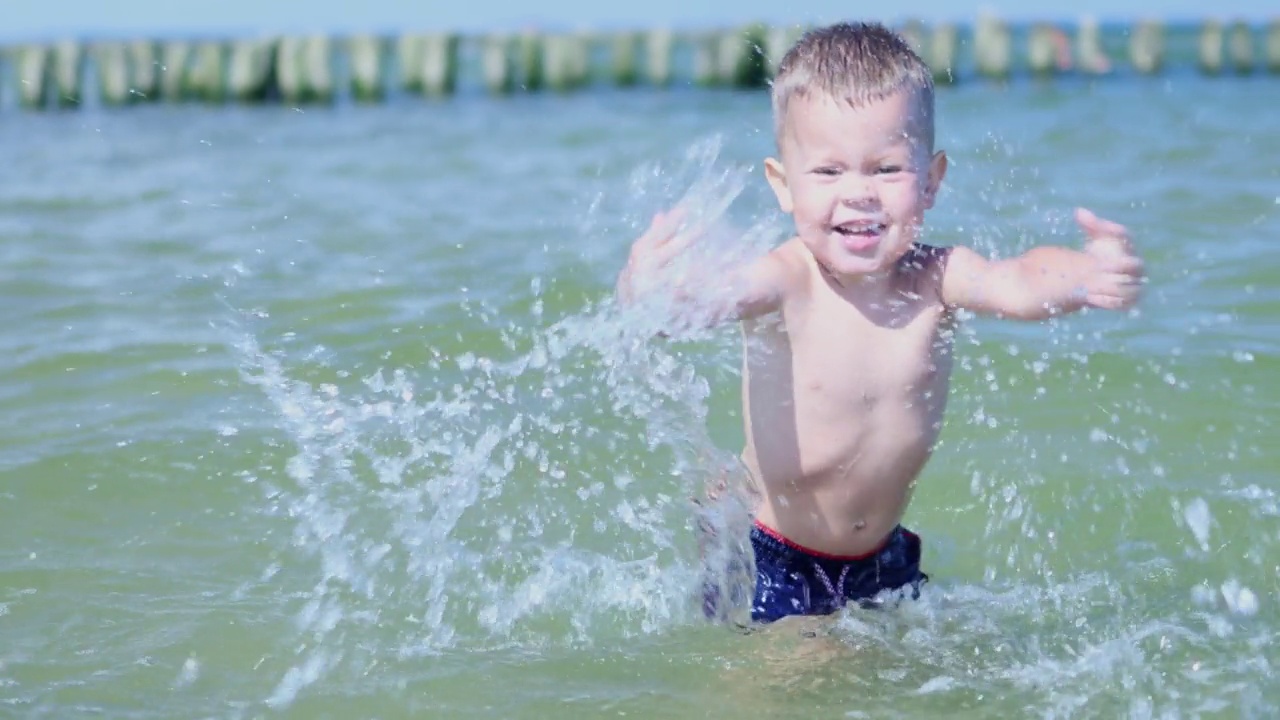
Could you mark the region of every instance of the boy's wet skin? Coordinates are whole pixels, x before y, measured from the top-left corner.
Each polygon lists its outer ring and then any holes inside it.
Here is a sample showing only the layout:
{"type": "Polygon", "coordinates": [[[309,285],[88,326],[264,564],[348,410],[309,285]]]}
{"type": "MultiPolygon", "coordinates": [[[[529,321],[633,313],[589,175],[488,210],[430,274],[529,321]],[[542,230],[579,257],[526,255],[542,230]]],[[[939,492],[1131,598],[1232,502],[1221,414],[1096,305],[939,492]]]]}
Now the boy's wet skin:
{"type": "MultiPolygon", "coordinates": [[[[789,615],[825,613],[849,600],[866,600],[879,592],[921,583],[919,539],[900,525],[919,475],[935,446],[943,420],[952,368],[951,343],[958,311],[1033,322],[1088,307],[1123,310],[1137,301],[1143,273],[1123,227],[1080,210],[1076,216],[1087,238],[1083,250],[1044,246],[1005,260],[990,260],[965,247],[936,248],[918,242],[926,211],[933,207],[947,170],[946,154],[934,150],[933,88],[930,70],[897,35],[879,25],[839,24],[807,34],[784,56],[772,89],[779,154],[765,161],[765,174],[782,211],[793,217],[796,235],[765,255],[734,270],[710,316],[743,323],[744,460],[756,506],[751,542],[756,564],[754,619],[768,621],[789,615]]],[[[618,296],[626,303],[696,238],[679,232],[678,216],[659,216],[635,245],[618,281],[618,296]]]]}

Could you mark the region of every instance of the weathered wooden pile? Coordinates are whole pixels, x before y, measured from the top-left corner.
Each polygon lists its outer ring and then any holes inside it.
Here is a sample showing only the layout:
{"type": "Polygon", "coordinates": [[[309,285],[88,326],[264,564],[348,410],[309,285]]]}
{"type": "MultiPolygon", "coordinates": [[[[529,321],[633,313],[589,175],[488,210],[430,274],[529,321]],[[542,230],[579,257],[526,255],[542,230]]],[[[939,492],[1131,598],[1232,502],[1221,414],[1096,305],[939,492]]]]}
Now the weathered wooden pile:
{"type": "MultiPolygon", "coordinates": [[[[395,37],[364,35],[341,38],[323,36],[163,41],[66,41],[7,48],[0,85],[18,106],[29,109],[72,108],[86,104],[123,105],[148,102],[329,103],[339,98],[376,103],[395,93],[446,98],[465,84],[495,94],[547,91],[569,92],[593,85],[664,87],[677,83],[748,88],[765,86],[782,55],[805,28],[755,24],[726,31],[679,33],[664,29],[603,34],[534,32],[464,36],[452,33],[406,34],[395,37]]],[[[1086,18],[1071,28],[1044,22],[1016,28],[995,16],[983,16],[971,27],[910,21],[899,28],[931,65],[939,82],[954,83],[969,77],[1006,80],[1019,73],[1046,78],[1065,73],[1110,74],[1127,59],[1127,71],[1148,75],[1163,72],[1167,61],[1165,25],[1144,20],[1121,32],[1122,46],[1106,42],[1100,24],[1086,18]]],[[[1245,22],[1206,21],[1195,29],[1195,65],[1206,74],[1252,73],[1263,68],[1280,75],[1280,20],[1258,29],[1245,22]]]]}

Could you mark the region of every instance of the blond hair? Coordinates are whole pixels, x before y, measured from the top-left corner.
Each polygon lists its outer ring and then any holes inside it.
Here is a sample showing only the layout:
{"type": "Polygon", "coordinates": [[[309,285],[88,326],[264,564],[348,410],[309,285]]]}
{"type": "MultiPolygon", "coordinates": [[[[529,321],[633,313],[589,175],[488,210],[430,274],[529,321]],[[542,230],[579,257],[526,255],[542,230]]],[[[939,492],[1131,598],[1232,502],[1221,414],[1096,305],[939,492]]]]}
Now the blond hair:
{"type": "Polygon", "coordinates": [[[932,74],[928,66],[901,36],[879,23],[839,23],[805,33],[783,57],[773,80],[771,93],[776,137],[780,144],[786,124],[788,106],[793,98],[816,96],[845,101],[856,107],[887,98],[901,91],[911,92],[917,100],[921,136],[928,150],[932,151],[934,139],[934,87],[932,74]]]}

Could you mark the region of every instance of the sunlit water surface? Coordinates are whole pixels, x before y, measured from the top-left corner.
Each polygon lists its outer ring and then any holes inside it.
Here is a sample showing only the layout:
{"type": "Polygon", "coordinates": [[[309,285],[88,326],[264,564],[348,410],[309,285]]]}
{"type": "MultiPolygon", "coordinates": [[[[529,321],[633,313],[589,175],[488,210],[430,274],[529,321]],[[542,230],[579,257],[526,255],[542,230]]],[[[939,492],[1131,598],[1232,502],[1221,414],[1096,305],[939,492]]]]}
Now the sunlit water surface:
{"type": "Polygon", "coordinates": [[[716,261],[758,253],[785,233],[759,170],[772,145],[766,98],[758,94],[646,92],[317,110],[174,108],[4,117],[0,131],[0,599],[0,715],[19,717],[901,717],[1272,717],[1280,698],[1275,680],[1280,469],[1273,418],[1280,403],[1280,174],[1275,81],[1189,79],[962,88],[941,93],[939,138],[953,165],[927,239],[1005,255],[1041,242],[1080,244],[1070,213],[1079,204],[1130,225],[1152,279],[1142,307],[1127,317],[1094,313],[1038,326],[969,321],[958,339],[954,387],[942,444],[920,484],[907,523],[925,537],[926,597],[890,612],[857,612],[742,634],[701,620],[691,497],[741,445],[735,329],[648,341],[654,314],[619,315],[610,292],[630,242],[654,213],[683,198],[717,228],[702,245],[711,283],[716,261]]]}

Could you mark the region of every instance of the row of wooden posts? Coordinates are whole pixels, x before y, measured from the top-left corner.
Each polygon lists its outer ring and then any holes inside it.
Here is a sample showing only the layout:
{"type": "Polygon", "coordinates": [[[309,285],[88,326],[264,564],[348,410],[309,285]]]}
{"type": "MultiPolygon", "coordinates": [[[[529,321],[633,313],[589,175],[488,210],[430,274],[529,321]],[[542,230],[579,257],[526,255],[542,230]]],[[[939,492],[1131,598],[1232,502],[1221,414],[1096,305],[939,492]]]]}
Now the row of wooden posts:
{"type": "MultiPolygon", "coordinates": [[[[757,87],[766,85],[782,55],[804,30],[801,26],[773,27],[758,24],[723,32],[678,35],[668,30],[593,35],[581,33],[543,35],[534,32],[466,38],[452,33],[409,34],[393,38],[365,35],[340,40],[322,36],[203,41],[61,42],[8,48],[0,86],[12,81],[18,106],[31,109],[80,106],[92,90],[101,104],[116,105],[155,101],[324,103],[331,101],[346,88],[355,101],[378,102],[396,87],[408,93],[444,97],[457,91],[462,56],[472,58],[482,88],[496,94],[547,89],[567,91],[582,87],[603,73],[616,86],[672,84],[674,52],[679,45],[692,54],[691,82],[708,86],[757,87]]],[[[995,17],[981,17],[966,40],[956,25],[907,22],[898,28],[930,64],[939,83],[961,80],[958,58],[962,42],[971,42],[973,73],[982,78],[1008,78],[1015,70],[1015,43],[1009,25],[995,17]]],[[[1260,49],[1255,28],[1247,23],[1204,22],[1198,29],[1197,66],[1205,73],[1280,72],[1280,23],[1279,19],[1264,27],[1260,49]]],[[[1047,76],[1069,71],[1102,74],[1113,70],[1098,23],[1086,19],[1070,29],[1047,23],[1032,24],[1026,35],[1025,65],[1032,74],[1047,76]]],[[[1128,29],[1127,56],[1132,69],[1141,74],[1160,73],[1165,63],[1165,28],[1160,22],[1145,21],[1128,29]]]]}

